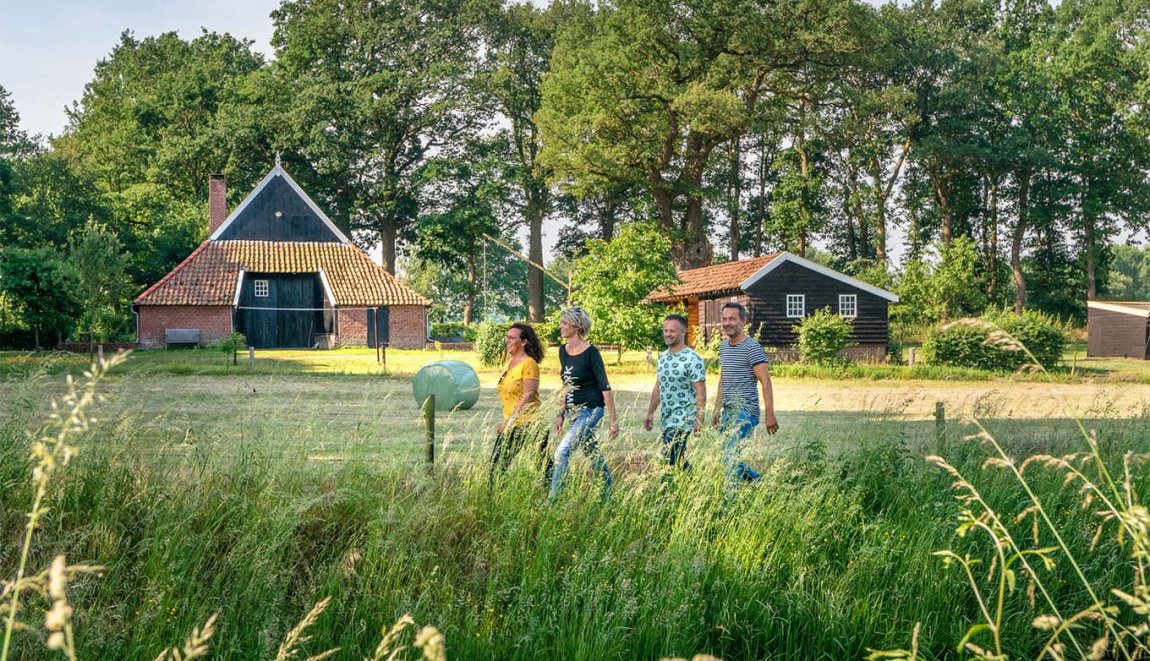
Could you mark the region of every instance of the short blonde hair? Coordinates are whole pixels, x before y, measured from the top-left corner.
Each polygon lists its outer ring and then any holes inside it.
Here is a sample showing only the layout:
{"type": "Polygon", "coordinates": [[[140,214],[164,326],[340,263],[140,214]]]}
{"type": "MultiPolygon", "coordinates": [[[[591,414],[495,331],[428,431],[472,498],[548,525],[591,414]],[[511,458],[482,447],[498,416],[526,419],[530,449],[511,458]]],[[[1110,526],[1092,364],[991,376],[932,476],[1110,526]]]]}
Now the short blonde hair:
{"type": "Polygon", "coordinates": [[[589,335],[592,325],[592,320],[586,311],[582,307],[575,306],[563,310],[560,315],[560,320],[574,327],[581,338],[585,338],[589,335]]]}

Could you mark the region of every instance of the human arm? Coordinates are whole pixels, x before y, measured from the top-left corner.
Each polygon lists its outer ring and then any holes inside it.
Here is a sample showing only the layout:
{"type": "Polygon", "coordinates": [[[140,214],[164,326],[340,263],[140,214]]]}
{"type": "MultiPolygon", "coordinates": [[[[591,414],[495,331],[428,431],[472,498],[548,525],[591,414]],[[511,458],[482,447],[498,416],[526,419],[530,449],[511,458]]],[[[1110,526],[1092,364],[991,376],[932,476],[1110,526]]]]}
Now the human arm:
{"type": "Polygon", "coordinates": [[[598,388],[602,393],[609,423],[610,439],[616,438],[619,432],[619,426],[613,394],[606,372],[605,366],[600,353],[596,347],[592,346],[587,349],[589,361],[588,365],[593,375],[598,388]]]}
{"type": "Polygon", "coordinates": [[[718,383],[713,414],[712,424],[716,429],[720,425],[723,394],[721,375],[718,383]]]}
{"type": "Polygon", "coordinates": [[[696,399],[696,418],[693,433],[697,434],[701,432],[705,426],[706,388],[706,384],[705,379],[694,383],[696,399]]]}
{"type": "Polygon", "coordinates": [[[508,425],[512,424],[528,405],[532,403],[538,391],[539,383],[539,378],[525,378],[522,382],[522,387],[523,393],[508,417],[499,427],[499,432],[502,433],[508,425]]]}
{"type": "Polygon", "coordinates": [[[765,362],[757,364],[753,367],[754,373],[761,386],[763,400],[765,428],[769,435],[777,432],[779,427],[775,413],[773,397],[773,390],[769,370],[769,364],[765,362]]]}
{"type": "Polygon", "coordinates": [[[646,417],[644,421],[644,429],[650,432],[653,426],[654,413],[658,407],[660,402],[660,389],[658,379],[656,381],[650,397],[649,405],[646,417]]]}
{"type": "Polygon", "coordinates": [[[613,440],[618,436],[620,429],[616,413],[616,409],[612,390],[603,391],[604,402],[609,422],[609,437],[613,440]]]}

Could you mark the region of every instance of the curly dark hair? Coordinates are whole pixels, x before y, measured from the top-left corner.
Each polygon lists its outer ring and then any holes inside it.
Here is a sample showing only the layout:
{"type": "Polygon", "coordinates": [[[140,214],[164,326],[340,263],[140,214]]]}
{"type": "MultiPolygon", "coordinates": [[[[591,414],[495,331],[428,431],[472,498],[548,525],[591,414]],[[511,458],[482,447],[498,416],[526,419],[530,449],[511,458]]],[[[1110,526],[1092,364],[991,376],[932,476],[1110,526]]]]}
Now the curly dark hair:
{"type": "Polygon", "coordinates": [[[544,351],[543,346],[532,326],[526,323],[517,322],[510,325],[510,328],[518,329],[520,337],[525,343],[525,351],[527,355],[537,362],[542,362],[544,355],[544,351]]]}

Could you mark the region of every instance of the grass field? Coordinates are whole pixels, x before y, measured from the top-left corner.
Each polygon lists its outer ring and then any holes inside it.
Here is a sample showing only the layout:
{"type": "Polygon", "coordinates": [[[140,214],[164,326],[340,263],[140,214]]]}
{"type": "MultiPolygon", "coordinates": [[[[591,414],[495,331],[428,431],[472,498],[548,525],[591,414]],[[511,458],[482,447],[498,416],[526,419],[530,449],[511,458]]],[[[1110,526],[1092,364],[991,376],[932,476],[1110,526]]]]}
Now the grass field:
{"type": "MultiPolygon", "coordinates": [[[[384,629],[405,612],[444,631],[450,659],[651,658],[707,652],[726,658],[860,659],[868,650],[908,646],[915,623],[921,623],[923,658],[961,658],[955,647],[981,611],[960,571],[944,569],[932,551],[951,548],[989,559],[989,539],[953,535],[960,509],[948,476],[922,459],[937,452],[981,485],[992,505],[1013,516],[1024,508],[1027,494],[1005,472],[984,465],[987,448],[961,439],[971,428],[959,419],[976,416],[1019,458],[1042,452],[1061,454],[1085,447],[1075,418],[1097,432],[1102,453],[1117,464],[1125,451],[1150,452],[1150,386],[1090,379],[1055,383],[1007,378],[973,381],[775,378],[781,433],[757,436],[746,458],[767,473],[766,482],[730,497],[723,492],[717,437],[709,433],[692,442],[693,473],[669,481],[653,461],[658,442],[640,427],[653,374],[638,355],[612,371],[624,428],[619,440],[603,445],[618,481],[613,499],[601,504],[581,458],[563,500],[545,507],[540,475],[524,455],[498,489],[489,492],[484,461],[498,417],[495,371],[479,370],[483,390],[476,408],[438,416],[436,470],[424,466],[421,421],[409,377],[430,359],[470,359],[460,354],[389,351],[387,377],[368,351],[261,353],[253,372],[209,352],[139,352],[106,379],[99,425],[80,442],[81,452],[55,489],[32,554],[34,567],[44,567],[55,553],[107,566],[104,576],[77,581],[69,596],[77,611],[77,646],[86,658],[152,658],[218,611],[220,620],[212,658],[272,658],[290,627],[320,598],[333,597],[328,610],[311,629],[308,654],[340,646],[339,659],[370,656],[384,629]],[[936,435],[935,402],[946,407],[945,434],[936,435]]],[[[64,371],[82,368],[83,359],[0,354],[0,577],[12,574],[29,495],[26,430],[39,423],[64,371]]],[[[1095,516],[1055,472],[1033,472],[1034,485],[1100,592],[1133,584],[1127,550],[1115,542],[1090,550],[1095,516]]],[[[1004,601],[1004,646],[1013,657],[1035,656],[1045,639],[1029,622],[1049,608],[1030,604],[1023,580],[1004,601]]],[[[1065,557],[1042,577],[1057,601],[1072,612],[1090,602],[1065,557]]],[[[41,633],[18,635],[16,659],[48,657],[41,633]]],[[[544,396],[552,394],[558,378],[545,362],[544,396]]],[[[1145,469],[1135,464],[1135,491],[1146,497],[1145,469]]],[[[1026,539],[1031,522],[1009,524],[1026,539]]],[[[29,623],[44,604],[31,599],[29,623]]],[[[1052,543],[1044,531],[1034,543],[1052,543]]]]}

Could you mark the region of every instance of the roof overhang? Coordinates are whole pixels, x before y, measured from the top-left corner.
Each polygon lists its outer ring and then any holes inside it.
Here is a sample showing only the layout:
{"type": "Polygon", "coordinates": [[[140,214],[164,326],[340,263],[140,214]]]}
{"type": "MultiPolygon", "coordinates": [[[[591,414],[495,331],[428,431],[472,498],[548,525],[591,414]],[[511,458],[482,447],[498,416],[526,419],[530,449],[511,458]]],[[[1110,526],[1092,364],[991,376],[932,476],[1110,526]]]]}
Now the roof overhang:
{"type": "Polygon", "coordinates": [[[1124,314],[1150,319],[1150,304],[1143,303],[1142,305],[1147,305],[1146,309],[1125,304],[1122,302],[1087,301],[1088,309],[1095,309],[1124,314]]]}
{"type": "Polygon", "coordinates": [[[869,293],[893,303],[899,302],[899,297],[895,294],[811,261],[785,251],[780,253],[770,262],[742,282],[739,287],[745,291],[783,264],[790,262],[806,268],[828,277],[869,293]]]}

